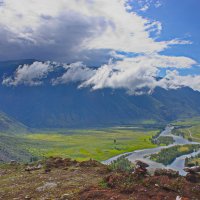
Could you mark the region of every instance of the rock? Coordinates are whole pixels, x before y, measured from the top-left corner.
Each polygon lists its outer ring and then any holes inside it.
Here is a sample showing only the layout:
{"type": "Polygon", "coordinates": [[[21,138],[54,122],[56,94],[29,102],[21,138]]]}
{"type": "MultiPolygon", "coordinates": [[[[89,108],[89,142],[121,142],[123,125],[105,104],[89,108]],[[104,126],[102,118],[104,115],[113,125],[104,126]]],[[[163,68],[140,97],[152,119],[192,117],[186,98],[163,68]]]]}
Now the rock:
{"type": "Polygon", "coordinates": [[[39,164],[38,166],[27,166],[25,169],[25,171],[29,171],[28,172],[32,171],[39,170],[42,168],[42,165],[39,164]]]}
{"type": "Polygon", "coordinates": [[[27,196],[26,194],[25,199],[30,200],[31,198],[28,194],[27,196]]]}
{"type": "Polygon", "coordinates": [[[189,200],[189,198],[187,198],[178,196],[177,195],[176,200],[189,200]]]}
{"type": "Polygon", "coordinates": [[[200,181],[200,174],[197,172],[200,172],[200,166],[197,166],[189,168],[184,168],[184,171],[188,172],[186,176],[186,180],[194,183],[199,183],[200,181]]]}
{"type": "Polygon", "coordinates": [[[63,168],[76,165],[77,163],[77,161],[74,161],[69,158],[65,158],[65,159],[58,157],[51,157],[47,160],[46,161],[46,168],[63,168]]]}
{"type": "Polygon", "coordinates": [[[102,164],[97,161],[90,159],[91,160],[81,162],[79,165],[81,167],[95,167],[102,166],[102,164]]]}
{"type": "Polygon", "coordinates": [[[184,171],[190,173],[195,173],[200,172],[200,166],[197,166],[189,168],[184,168],[184,171]]]}
{"type": "Polygon", "coordinates": [[[196,173],[188,173],[186,176],[186,180],[190,182],[197,183],[199,183],[200,181],[200,174],[196,173]]]}
{"type": "Polygon", "coordinates": [[[146,168],[150,166],[148,164],[143,162],[139,160],[136,160],[136,166],[139,166],[141,168],[146,168]]]}
{"type": "Polygon", "coordinates": [[[177,178],[179,176],[179,172],[177,171],[176,171],[169,169],[156,169],[154,173],[155,176],[168,176],[170,178],[177,178]]]}
{"type": "Polygon", "coordinates": [[[61,200],[68,200],[68,199],[70,196],[70,194],[63,194],[60,199],[61,200]]]}
{"type": "Polygon", "coordinates": [[[45,173],[47,173],[51,172],[51,168],[46,168],[45,171],[45,173]]]}
{"type": "Polygon", "coordinates": [[[57,183],[53,182],[48,182],[46,183],[42,186],[37,188],[36,191],[40,192],[52,189],[56,187],[57,187],[57,183]]]}
{"type": "Polygon", "coordinates": [[[10,165],[16,165],[17,163],[17,161],[15,160],[11,160],[10,163],[10,165]]]}
{"type": "Polygon", "coordinates": [[[37,168],[40,169],[43,167],[42,164],[38,164],[37,168]]]}
{"type": "Polygon", "coordinates": [[[146,169],[149,165],[141,161],[137,160],[136,162],[136,166],[134,170],[134,174],[137,176],[143,176],[147,175],[147,169],[146,169]]]}
{"type": "Polygon", "coordinates": [[[135,169],[134,173],[137,174],[142,174],[140,175],[145,174],[147,173],[147,169],[138,167],[138,168],[135,169]]]}

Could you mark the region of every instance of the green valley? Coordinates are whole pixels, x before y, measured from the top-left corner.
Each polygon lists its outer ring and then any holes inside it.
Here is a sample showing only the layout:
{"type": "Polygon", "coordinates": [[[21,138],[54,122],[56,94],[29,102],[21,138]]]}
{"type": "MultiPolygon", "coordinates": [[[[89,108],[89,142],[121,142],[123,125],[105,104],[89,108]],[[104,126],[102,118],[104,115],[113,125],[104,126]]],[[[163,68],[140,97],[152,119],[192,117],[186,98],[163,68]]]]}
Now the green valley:
{"type": "MultiPolygon", "coordinates": [[[[140,149],[148,148],[152,148],[157,145],[151,143],[151,137],[156,134],[159,130],[135,130],[111,128],[106,129],[88,130],[66,130],[62,132],[43,132],[24,134],[18,134],[12,135],[4,134],[0,134],[0,141],[4,141],[0,143],[1,152],[5,154],[10,158],[15,160],[28,161],[32,158],[37,158],[53,156],[70,157],[81,161],[90,159],[90,158],[102,161],[116,155],[140,149]],[[6,148],[9,146],[12,148],[6,148]]],[[[6,155],[0,155],[1,157],[6,155]]]]}

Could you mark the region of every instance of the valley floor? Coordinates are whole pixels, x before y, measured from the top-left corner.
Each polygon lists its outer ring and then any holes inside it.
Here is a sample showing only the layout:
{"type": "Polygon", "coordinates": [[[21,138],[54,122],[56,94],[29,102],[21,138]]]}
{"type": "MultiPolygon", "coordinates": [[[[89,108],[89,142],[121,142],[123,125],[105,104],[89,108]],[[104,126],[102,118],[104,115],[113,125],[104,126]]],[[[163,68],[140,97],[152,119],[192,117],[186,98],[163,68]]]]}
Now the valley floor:
{"type": "Polygon", "coordinates": [[[152,148],[157,145],[151,143],[152,136],[156,134],[160,130],[156,129],[140,129],[140,130],[121,128],[106,128],[108,129],[72,130],[66,130],[51,132],[43,132],[23,134],[6,134],[0,133],[0,160],[4,161],[15,160],[23,162],[28,162],[32,159],[35,160],[38,158],[53,156],[69,157],[80,161],[87,160],[91,158],[96,160],[101,161],[105,160],[109,158],[123,153],[146,148],[152,148]]]}

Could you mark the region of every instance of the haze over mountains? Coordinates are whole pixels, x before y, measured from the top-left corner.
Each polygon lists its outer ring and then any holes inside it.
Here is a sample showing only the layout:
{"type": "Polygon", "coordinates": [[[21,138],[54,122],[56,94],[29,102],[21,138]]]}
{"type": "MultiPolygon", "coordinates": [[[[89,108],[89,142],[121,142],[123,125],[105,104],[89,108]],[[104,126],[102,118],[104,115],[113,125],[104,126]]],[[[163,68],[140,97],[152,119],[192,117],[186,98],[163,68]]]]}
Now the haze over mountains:
{"type": "MultiPolygon", "coordinates": [[[[25,85],[23,84],[14,86],[10,86],[3,84],[0,85],[0,110],[15,119],[29,127],[36,128],[88,127],[122,125],[151,119],[161,121],[169,121],[186,117],[190,117],[200,115],[200,93],[189,88],[185,87],[178,89],[167,90],[157,87],[152,94],[132,95],[128,94],[126,90],[122,89],[112,89],[106,88],[92,91],[90,87],[86,87],[78,89],[80,82],[70,82],[65,84],[51,85],[45,82],[36,86],[25,85]]],[[[32,64],[35,60],[20,60],[18,61],[9,61],[0,63],[0,68],[1,84],[4,78],[14,73],[20,64],[32,64]]],[[[47,78],[47,80],[58,76],[62,72],[56,71],[50,74],[47,78]]]]}

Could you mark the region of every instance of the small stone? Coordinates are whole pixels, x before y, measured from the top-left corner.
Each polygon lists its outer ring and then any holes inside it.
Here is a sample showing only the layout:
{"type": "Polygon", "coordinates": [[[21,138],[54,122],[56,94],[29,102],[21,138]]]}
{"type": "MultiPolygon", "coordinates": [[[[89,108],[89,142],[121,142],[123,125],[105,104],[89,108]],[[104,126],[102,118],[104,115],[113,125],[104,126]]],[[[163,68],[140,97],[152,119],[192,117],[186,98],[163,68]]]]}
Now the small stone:
{"type": "Polygon", "coordinates": [[[200,181],[200,174],[196,173],[195,174],[191,173],[188,173],[186,176],[186,180],[190,182],[197,183],[199,183],[200,181]]]}
{"type": "Polygon", "coordinates": [[[182,199],[179,195],[178,197],[177,195],[176,200],[181,200],[182,199]]]}
{"type": "Polygon", "coordinates": [[[41,169],[43,167],[40,163],[37,167],[39,169],[41,169]]]}
{"type": "Polygon", "coordinates": [[[50,168],[46,168],[45,171],[45,173],[47,173],[51,172],[51,169],[50,168]]]}
{"type": "Polygon", "coordinates": [[[155,187],[159,187],[159,185],[157,184],[155,184],[155,187]]]}
{"type": "Polygon", "coordinates": [[[169,169],[156,169],[154,173],[155,176],[168,176],[170,178],[175,178],[179,177],[179,173],[180,172],[169,169]]]}
{"type": "Polygon", "coordinates": [[[63,194],[61,198],[59,199],[62,200],[68,200],[68,199],[70,195],[71,194],[63,194]]]}
{"type": "Polygon", "coordinates": [[[141,168],[146,168],[150,166],[148,164],[143,162],[139,160],[134,161],[137,163],[135,164],[141,168]]]}
{"type": "Polygon", "coordinates": [[[17,161],[15,160],[11,160],[10,163],[10,165],[16,165],[17,163],[17,161]]]}
{"type": "Polygon", "coordinates": [[[47,190],[53,189],[53,188],[57,187],[57,183],[53,182],[48,182],[46,183],[42,186],[37,188],[36,191],[41,192],[47,190]]]}
{"type": "Polygon", "coordinates": [[[25,199],[30,200],[31,198],[28,194],[27,196],[26,194],[25,199]]]}

